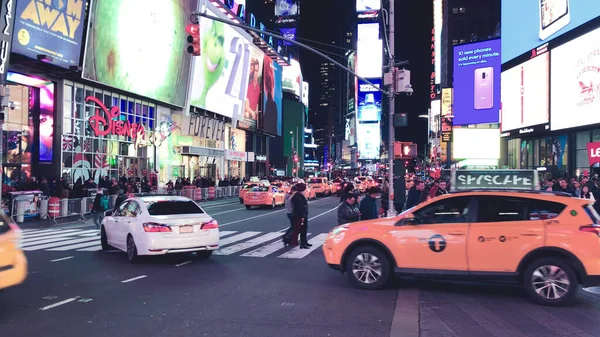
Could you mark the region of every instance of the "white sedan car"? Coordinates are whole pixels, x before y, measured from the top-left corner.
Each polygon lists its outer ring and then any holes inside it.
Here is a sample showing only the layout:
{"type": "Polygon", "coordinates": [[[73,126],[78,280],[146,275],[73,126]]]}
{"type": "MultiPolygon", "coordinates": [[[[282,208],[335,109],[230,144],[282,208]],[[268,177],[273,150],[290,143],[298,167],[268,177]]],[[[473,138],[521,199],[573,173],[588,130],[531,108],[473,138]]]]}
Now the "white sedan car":
{"type": "Polygon", "coordinates": [[[115,212],[107,211],[102,222],[101,231],[101,244],[103,250],[108,250],[112,247],[127,252],[128,258],[131,262],[136,262],[141,255],[160,255],[172,253],[196,252],[199,257],[208,259],[219,246],[219,232],[218,223],[206,213],[192,200],[184,197],[174,196],[144,196],[131,198],[122,203],[115,212]]]}

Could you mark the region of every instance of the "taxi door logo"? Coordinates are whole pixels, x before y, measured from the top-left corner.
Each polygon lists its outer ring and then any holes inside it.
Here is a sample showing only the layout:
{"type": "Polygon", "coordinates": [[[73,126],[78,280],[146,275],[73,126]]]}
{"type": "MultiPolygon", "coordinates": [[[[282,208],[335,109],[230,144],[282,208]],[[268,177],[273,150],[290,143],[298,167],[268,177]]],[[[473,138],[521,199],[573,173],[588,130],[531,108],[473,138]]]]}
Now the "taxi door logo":
{"type": "MultiPolygon", "coordinates": [[[[45,28],[52,32],[61,34],[68,39],[74,40],[76,32],[81,24],[83,11],[86,0],[31,0],[25,9],[19,14],[19,18],[35,25],[45,28]]],[[[30,39],[28,30],[23,29],[18,32],[19,42],[24,45],[28,44],[30,39]]]]}
{"type": "Polygon", "coordinates": [[[441,235],[438,234],[431,236],[428,242],[429,244],[429,248],[434,252],[439,253],[445,250],[446,246],[446,241],[444,237],[441,235]]]}

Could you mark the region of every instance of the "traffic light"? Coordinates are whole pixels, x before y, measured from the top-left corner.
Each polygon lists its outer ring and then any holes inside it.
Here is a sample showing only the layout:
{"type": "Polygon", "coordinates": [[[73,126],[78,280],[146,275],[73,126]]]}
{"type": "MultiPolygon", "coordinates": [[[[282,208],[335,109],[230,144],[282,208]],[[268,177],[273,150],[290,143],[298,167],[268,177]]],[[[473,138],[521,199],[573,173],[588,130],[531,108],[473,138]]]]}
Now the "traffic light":
{"type": "Polygon", "coordinates": [[[200,56],[201,52],[200,39],[200,29],[199,24],[190,23],[186,27],[187,37],[187,41],[189,44],[187,48],[188,53],[192,54],[194,56],[200,56]]]}
{"type": "Polygon", "coordinates": [[[417,156],[417,144],[415,144],[408,142],[395,142],[394,147],[394,157],[397,159],[409,159],[416,158],[417,156]]]}

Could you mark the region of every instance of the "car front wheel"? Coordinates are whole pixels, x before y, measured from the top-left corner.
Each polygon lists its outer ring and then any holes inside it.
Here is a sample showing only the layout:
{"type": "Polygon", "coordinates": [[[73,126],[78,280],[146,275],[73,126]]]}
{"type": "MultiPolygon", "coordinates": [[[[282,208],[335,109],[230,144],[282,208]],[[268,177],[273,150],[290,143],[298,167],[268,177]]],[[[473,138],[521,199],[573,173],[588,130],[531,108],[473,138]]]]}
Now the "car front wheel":
{"type": "Polygon", "coordinates": [[[111,249],[111,247],[108,243],[106,231],[104,226],[101,227],[100,236],[101,246],[102,250],[106,251],[111,249]]]}
{"type": "Polygon", "coordinates": [[[550,306],[559,306],[568,303],[574,296],[577,290],[578,286],[577,276],[573,269],[567,261],[563,259],[551,258],[542,258],[531,263],[526,270],[524,276],[524,286],[531,299],[538,304],[550,306]]]}
{"type": "Polygon", "coordinates": [[[346,260],[346,271],[351,282],[356,286],[363,289],[374,290],[383,288],[387,284],[390,279],[391,273],[390,263],[388,257],[378,248],[371,246],[363,246],[355,249],[351,252],[346,260]]]}

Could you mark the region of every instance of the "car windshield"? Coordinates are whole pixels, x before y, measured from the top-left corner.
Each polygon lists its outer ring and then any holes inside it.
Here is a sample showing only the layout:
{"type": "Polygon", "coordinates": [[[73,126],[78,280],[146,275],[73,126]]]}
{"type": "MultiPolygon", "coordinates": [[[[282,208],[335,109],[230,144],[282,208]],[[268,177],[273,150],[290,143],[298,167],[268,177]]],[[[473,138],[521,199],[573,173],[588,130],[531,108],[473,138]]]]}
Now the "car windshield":
{"type": "Polygon", "coordinates": [[[310,179],[309,182],[311,184],[318,184],[322,183],[322,179],[316,178],[312,178],[314,179],[310,179]]]}
{"type": "Polygon", "coordinates": [[[243,185],[242,189],[250,189],[256,186],[256,184],[247,184],[243,185]]]}
{"type": "Polygon", "coordinates": [[[268,192],[269,188],[270,187],[262,186],[257,186],[251,189],[252,192],[268,192]]]}
{"type": "Polygon", "coordinates": [[[179,200],[163,200],[165,201],[147,202],[146,204],[149,214],[153,216],[169,215],[186,214],[203,214],[204,212],[196,203],[190,200],[189,201],[179,200]]]}

